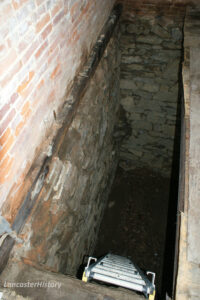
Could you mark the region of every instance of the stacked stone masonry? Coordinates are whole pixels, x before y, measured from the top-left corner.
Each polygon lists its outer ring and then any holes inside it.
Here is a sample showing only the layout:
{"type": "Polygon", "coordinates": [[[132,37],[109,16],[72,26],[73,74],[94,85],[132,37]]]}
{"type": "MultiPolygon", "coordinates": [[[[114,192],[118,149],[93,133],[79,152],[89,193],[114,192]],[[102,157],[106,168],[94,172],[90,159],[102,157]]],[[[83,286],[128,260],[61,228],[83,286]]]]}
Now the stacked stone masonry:
{"type": "Polygon", "coordinates": [[[129,19],[131,20],[133,14],[142,15],[155,15],[153,16],[160,15],[164,15],[173,16],[177,19],[178,17],[182,17],[181,18],[185,15],[187,6],[193,6],[199,3],[199,0],[117,0],[118,3],[122,3],[124,8],[123,11],[123,15],[124,19],[128,20],[129,19]]]}
{"type": "Polygon", "coordinates": [[[149,167],[167,176],[169,176],[172,162],[174,139],[179,105],[179,76],[181,60],[182,38],[182,22],[176,22],[173,18],[159,15],[155,16],[149,15],[139,16],[135,13],[130,21],[124,21],[121,26],[121,50],[122,54],[121,71],[121,103],[126,116],[126,121],[131,129],[131,134],[125,138],[121,146],[121,166],[124,168],[149,167]]]}

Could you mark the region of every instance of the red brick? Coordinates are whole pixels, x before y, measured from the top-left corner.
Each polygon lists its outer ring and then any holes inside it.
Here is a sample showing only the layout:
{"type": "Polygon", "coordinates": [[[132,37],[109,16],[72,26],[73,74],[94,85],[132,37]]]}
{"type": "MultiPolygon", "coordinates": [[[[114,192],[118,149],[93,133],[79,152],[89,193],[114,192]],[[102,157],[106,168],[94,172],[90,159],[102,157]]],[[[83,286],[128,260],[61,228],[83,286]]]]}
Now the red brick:
{"type": "Polygon", "coordinates": [[[23,40],[22,42],[21,40],[18,46],[18,52],[20,53],[25,50],[28,46],[29,45],[28,42],[27,42],[23,40]]]}
{"type": "Polygon", "coordinates": [[[92,4],[92,2],[88,2],[87,4],[83,9],[81,13],[82,18],[88,11],[92,4]]]}
{"type": "Polygon", "coordinates": [[[73,36],[73,38],[71,42],[71,46],[74,46],[76,43],[80,38],[80,36],[77,32],[77,30],[73,36]]]}
{"type": "Polygon", "coordinates": [[[29,107],[29,110],[28,108],[24,115],[24,119],[25,123],[26,123],[30,116],[32,112],[32,111],[29,107]]]}
{"type": "Polygon", "coordinates": [[[1,44],[0,47],[0,52],[5,52],[5,48],[6,50],[5,45],[1,44]]]}
{"type": "Polygon", "coordinates": [[[0,169],[4,169],[7,168],[8,165],[11,159],[9,155],[7,154],[2,161],[1,159],[0,162],[0,169]]]}
{"type": "Polygon", "coordinates": [[[11,148],[14,143],[14,137],[13,135],[9,135],[9,136],[6,142],[3,147],[0,151],[0,160],[2,160],[8,152],[10,148],[11,148]]]}
{"type": "Polygon", "coordinates": [[[42,5],[37,8],[37,13],[38,19],[40,19],[42,15],[46,12],[46,8],[45,5],[42,5]]]}
{"type": "Polygon", "coordinates": [[[64,8],[54,19],[53,24],[55,25],[63,18],[64,14],[64,8]]]}
{"type": "Polygon", "coordinates": [[[78,3],[76,3],[78,2],[74,3],[70,10],[70,15],[73,17],[75,14],[78,8],[78,3]]]}
{"type": "MultiPolygon", "coordinates": [[[[38,97],[34,97],[34,102],[32,104],[32,108],[33,110],[38,108],[38,105],[41,104],[42,101],[41,100],[42,98],[40,94],[38,95],[36,96],[38,97]]],[[[35,115],[35,112],[34,113],[35,115]]]]}
{"type": "Polygon", "coordinates": [[[36,4],[39,6],[40,5],[45,1],[47,0],[36,0],[36,4]]]}
{"type": "Polygon", "coordinates": [[[0,83],[2,87],[5,87],[12,79],[20,70],[22,66],[22,65],[21,61],[19,61],[13,66],[15,67],[12,67],[8,74],[2,79],[0,83]]]}
{"type": "Polygon", "coordinates": [[[4,143],[5,145],[11,133],[11,131],[9,127],[5,132],[0,138],[0,146],[3,147],[4,143]]]}
{"type": "Polygon", "coordinates": [[[15,118],[13,120],[10,124],[9,127],[13,130],[11,131],[15,132],[16,128],[20,122],[21,122],[22,118],[20,114],[16,114],[15,118]]]}
{"type": "Polygon", "coordinates": [[[84,17],[87,13],[92,3],[90,2],[88,2],[86,6],[82,9],[81,13],[78,18],[77,18],[73,24],[74,24],[74,28],[76,28],[78,25],[79,23],[80,25],[81,21],[83,22],[84,17]]]}
{"type": "Polygon", "coordinates": [[[79,36],[78,35],[77,29],[76,31],[75,29],[71,36],[68,42],[68,44],[71,44],[71,47],[75,42],[76,41],[77,41],[79,36]]]}
{"type": "Polygon", "coordinates": [[[46,39],[46,38],[52,30],[52,26],[50,23],[44,30],[42,33],[42,38],[45,39],[46,39]]]}
{"type": "Polygon", "coordinates": [[[10,106],[7,102],[0,110],[0,121],[8,111],[10,107],[10,106]]]}
{"type": "Polygon", "coordinates": [[[48,43],[49,42],[45,41],[36,53],[35,56],[37,58],[40,56],[45,49],[47,47],[48,43]]]}
{"type": "Polygon", "coordinates": [[[48,65],[51,65],[52,60],[55,59],[56,55],[59,51],[59,49],[57,45],[53,50],[53,52],[49,52],[48,59],[48,65]]]}
{"type": "Polygon", "coordinates": [[[55,16],[62,7],[62,3],[60,0],[54,7],[51,14],[53,18],[55,16]]]}
{"type": "MultiPolygon", "coordinates": [[[[25,148],[29,147],[29,148],[34,146],[32,145],[27,144],[27,128],[28,130],[27,126],[22,126],[24,127],[23,128],[20,132],[20,133],[17,137],[17,139],[15,136],[15,142],[12,147],[9,151],[9,154],[13,156],[15,156],[18,151],[22,144],[23,146],[24,144],[24,149],[22,150],[25,150],[25,148]]],[[[25,125],[25,123],[23,124],[25,125]]],[[[30,130],[30,126],[29,129],[30,130]]],[[[28,132],[30,133],[30,131],[28,132]]],[[[34,143],[34,140],[33,141],[34,143]]]]}
{"type": "MultiPolygon", "coordinates": [[[[10,171],[12,167],[14,160],[14,158],[11,158],[8,162],[5,168],[1,168],[0,171],[0,184],[2,184],[7,181],[9,180],[8,176],[10,173],[10,171]]],[[[0,158],[1,160],[1,156],[0,154],[0,158]]]]}
{"type": "Polygon", "coordinates": [[[38,39],[34,41],[30,46],[23,57],[22,60],[24,64],[30,59],[32,55],[39,46],[40,44],[39,40],[38,39]]]}
{"type": "Polygon", "coordinates": [[[52,79],[56,76],[60,69],[60,64],[57,64],[57,65],[51,74],[51,79],[52,79]]]}
{"type": "Polygon", "coordinates": [[[60,49],[61,49],[65,46],[67,45],[67,41],[63,38],[61,41],[59,47],[60,45],[60,49]]]}
{"type": "MultiPolygon", "coordinates": [[[[18,84],[18,88],[13,90],[11,99],[8,93],[8,101],[5,113],[1,122],[2,124],[6,120],[12,109],[11,105],[15,103],[16,114],[8,125],[10,129],[10,137],[15,131],[14,141],[8,150],[10,155],[12,151],[15,161],[20,163],[20,159],[26,161],[29,157],[29,149],[32,148],[33,152],[37,146],[34,142],[30,143],[25,142],[31,138],[31,126],[40,129],[43,115],[49,114],[49,109],[53,106],[47,104],[53,102],[57,106],[60,85],[59,75],[63,81],[68,80],[68,75],[65,80],[64,73],[69,72],[69,80],[74,80],[70,76],[71,61],[67,67],[66,72],[62,71],[63,65],[67,63],[69,56],[74,50],[68,45],[68,37],[72,35],[71,44],[76,43],[80,35],[82,35],[80,47],[80,52],[82,49],[82,43],[86,43],[86,47],[91,45],[91,41],[95,41],[95,30],[100,30],[101,26],[101,17],[105,22],[103,14],[108,2],[110,8],[110,1],[105,1],[105,6],[99,14],[95,28],[86,28],[86,25],[91,23],[94,14],[92,14],[91,5],[97,4],[98,1],[87,0],[83,1],[79,0],[73,0],[67,1],[59,0],[53,1],[56,5],[49,10],[49,14],[52,18],[46,23],[47,19],[45,19],[46,11],[48,4],[48,0],[34,0],[33,3],[38,6],[36,10],[32,12],[34,17],[29,20],[29,25],[34,27],[35,37],[31,41],[31,35],[28,31],[24,37],[20,36],[20,38],[16,45],[17,59],[21,56],[21,61],[25,68],[28,67],[27,62],[33,61],[33,70],[35,74],[33,78],[23,78],[18,84]],[[69,13],[68,9],[69,3],[73,4],[78,3],[78,6],[74,6],[71,10],[75,22],[72,25],[69,19],[63,15],[69,13]],[[22,146],[23,148],[22,157],[16,156],[22,146]],[[52,92],[50,79],[52,78],[54,89],[52,92]],[[31,120],[30,124],[26,122],[31,115],[31,120]],[[32,25],[35,15],[37,21],[32,25]],[[31,107],[36,112],[32,115],[31,107]],[[60,45],[64,46],[60,52],[60,45]],[[77,30],[76,25],[80,26],[77,30]],[[55,28],[53,25],[59,25],[55,28]],[[47,79],[45,83],[43,78],[47,79]],[[60,64],[56,65],[59,60],[60,64]],[[84,31],[85,27],[88,31],[84,31]],[[30,104],[26,102],[29,100],[30,104]],[[83,3],[86,3],[85,7],[83,3]]],[[[15,9],[23,10],[26,6],[27,0],[12,0],[10,1],[15,9]]],[[[9,166],[10,160],[7,152],[2,161],[4,167],[9,166]]],[[[17,64],[17,60],[13,59],[12,65],[6,64],[4,69],[7,71],[7,66],[12,71],[17,64]]],[[[13,42],[11,34],[10,41],[10,49],[4,54],[6,59],[9,55],[11,50],[15,50],[12,44],[13,42]]],[[[7,76],[7,82],[15,74],[8,71],[9,74],[3,74],[2,78],[7,76]]],[[[75,60],[73,66],[76,72],[79,68],[79,61],[75,60]]],[[[3,174],[3,178],[7,178],[12,171],[10,169],[8,174],[3,174]]],[[[6,127],[2,135],[5,141],[5,134],[8,127],[6,127]]],[[[19,10],[16,15],[19,16],[20,12],[19,10]]],[[[0,45],[0,50],[4,50],[0,45]]],[[[102,5],[97,6],[101,9],[102,5]]],[[[8,32],[6,27],[5,34],[8,32]]],[[[26,76],[25,72],[22,76],[26,76]]],[[[13,172],[13,176],[17,175],[13,172]]],[[[27,16],[24,13],[23,17],[27,16]]],[[[1,51],[1,58],[3,56],[1,51]]],[[[16,74],[18,70],[16,67],[16,74]]]]}
{"type": "Polygon", "coordinates": [[[25,124],[25,120],[22,120],[17,126],[15,132],[15,136],[18,136],[23,128],[25,124]]]}
{"type": "Polygon", "coordinates": [[[0,76],[4,74],[5,71],[7,71],[17,58],[17,56],[15,50],[11,49],[7,56],[4,58],[0,60],[0,76]]]}
{"type": "Polygon", "coordinates": [[[38,83],[37,89],[40,89],[44,84],[44,79],[42,79],[39,84],[38,83]]]}
{"type": "Polygon", "coordinates": [[[68,12],[68,7],[66,6],[64,6],[64,14],[65,16],[68,12]]]}
{"type": "Polygon", "coordinates": [[[27,87],[27,88],[23,90],[21,94],[23,97],[24,98],[26,99],[27,98],[31,95],[34,89],[36,88],[35,83],[33,80],[27,87]]]}
{"type": "Polygon", "coordinates": [[[5,119],[1,122],[0,127],[0,135],[2,135],[2,134],[6,129],[11,121],[12,121],[16,113],[15,109],[13,108],[8,114],[5,119]]]}
{"type": "Polygon", "coordinates": [[[55,91],[54,90],[49,94],[47,103],[49,104],[53,102],[55,99],[55,91]]]}
{"type": "Polygon", "coordinates": [[[36,26],[36,31],[37,33],[41,31],[50,20],[50,16],[48,12],[42,19],[42,20],[39,21],[36,26]]]}
{"type": "Polygon", "coordinates": [[[22,109],[21,114],[23,117],[29,109],[30,107],[30,103],[28,102],[26,102],[22,109]]]}
{"type": "Polygon", "coordinates": [[[52,54],[50,53],[54,52],[55,48],[58,46],[59,42],[59,36],[57,35],[55,39],[55,41],[54,39],[48,49],[49,54],[52,54]]]}
{"type": "Polygon", "coordinates": [[[14,8],[15,9],[19,9],[22,5],[28,1],[29,0],[12,0],[12,4],[14,8]]]}
{"type": "Polygon", "coordinates": [[[4,116],[9,110],[12,103],[13,105],[18,97],[18,94],[16,93],[14,93],[10,98],[10,99],[0,110],[0,120],[3,119],[4,116]]]}
{"type": "Polygon", "coordinates": [[[5,4],[5,6],[2,2],[1,4],[1,10],[0,19],[0,23],[2,24],[11,17],[13,12],[12,9],[12,4],[5,4]]]}
{"type": "Polygon", "coordinates": [[[26,80],[18,87],[17,92],[22,95],[23,95],[23,93],[26,88],[32,79],[34,75],[34,71],[30,71],[32,72],[29,72],[29,76],[28,80],[26,80]]]}
{"type": "Polygon", "coordinates": [[[11,104],[15,103],[15,102],[19,95],[17,94],[19,93],[14,93],[10,98],[10,102],[11,104]]]}

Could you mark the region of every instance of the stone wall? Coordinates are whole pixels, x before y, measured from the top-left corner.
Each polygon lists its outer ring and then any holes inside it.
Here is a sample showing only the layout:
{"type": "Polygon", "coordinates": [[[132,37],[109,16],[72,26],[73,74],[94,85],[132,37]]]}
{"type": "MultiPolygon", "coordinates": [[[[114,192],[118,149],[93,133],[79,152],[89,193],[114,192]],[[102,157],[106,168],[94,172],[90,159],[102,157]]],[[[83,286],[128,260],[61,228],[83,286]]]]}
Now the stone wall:
{"type": "Polygon", "coordinates": [[[130,17],[131,19],[132,14],[136,13],[140,15],[150,14],[153,15],[162,15],[175,16],[176,20],[179,16],[181,16],[185,15],[187,5],[188,6],[193,6],[196,4],[198,4],[199,0],[117,0],[117,2],[123,4],[124,9],[123,10],[123,17],[126,19],[130,17]]]}
{"type": "MultiPolygon", "coordinates": [[[[118,153],[114,136],[114,126],[117,121],[119,106],[119,69],[120,61],[118,40],[119,28],[117,27],[114,34],[109,43],[100,62],[85,91],[81,98],[79,105],[75,108],[75,115],[71,124],[66,123],[61,129],[57,135],[55,145],[49,148],[49,154],[51,158],[48,164],[46,179],[41,183],[37,183],[31,196],[41,189],[39,196],[20,235],[23,242],[14,246],[11,257],[19,260],[23,257],[27,260],[43,266],[54,271],[75,275],[85,255],[92,254],[108,193],[118,161],[118,153]]],[[[81,72],[80,76],[75,84],[87,80],[85,72],[81,72]]],[[[61,115],[65,123],[66,122],[69,117],[63,108],[61,115]]],[[[97,47],[102,42],[100,38],[95,47],[98,51],[98,57],[102,49],[97,47]]],[[[109,22],[111,26],[116,21],[111,18],[109,22]]],[[[66,109],[71,98],[69,97],[66,102],[66,109]]],[[[94,63],[92,55],[91,62],[92,67],[94,63]]],[[[104,38],[107,34],[103,34],[99,37],[104,38]]]]}
{"type": "Polygon", "coordinates": [[[182,38],[182,23],[179,19],[176,23],[173,18],[159,15],[154,16],[150,15],[138,16],[136,13],[131,20],[123,22],[121,28],[122,33],[121,42],[122,57],[121,70],[121,104],[126,116],[126,122],[131,130],[131,134],[125,138],[121,146],[121,166],[124,168],[131,168],[147,166],[156,170],[164,175],[169,175],[172,161],[173,149],[177,115],[178,103],[178,83],[181,58],[182,38]]]}

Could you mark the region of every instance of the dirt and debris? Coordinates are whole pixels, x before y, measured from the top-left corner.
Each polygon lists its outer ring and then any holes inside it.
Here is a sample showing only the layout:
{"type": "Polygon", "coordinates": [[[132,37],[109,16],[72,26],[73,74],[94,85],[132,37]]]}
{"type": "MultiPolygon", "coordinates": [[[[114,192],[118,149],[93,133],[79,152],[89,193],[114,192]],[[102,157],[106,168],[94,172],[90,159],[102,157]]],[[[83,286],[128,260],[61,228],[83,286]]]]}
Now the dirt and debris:
{"type": "Polygon", "coordinates": [[[94,255],[99,257],[109,252],[131,258],[143,271],[152,271],[156,273],[156,280],[157,294],[159,295],[161,290],[162,272],[165,246],[167,219],[167,214],[169,197],[170,179],[162,177],[158,174],[143,168],[126,172],[119,168],[117,172],[109,198],[107,207],[101,225],[98,239],[94,255]]]}

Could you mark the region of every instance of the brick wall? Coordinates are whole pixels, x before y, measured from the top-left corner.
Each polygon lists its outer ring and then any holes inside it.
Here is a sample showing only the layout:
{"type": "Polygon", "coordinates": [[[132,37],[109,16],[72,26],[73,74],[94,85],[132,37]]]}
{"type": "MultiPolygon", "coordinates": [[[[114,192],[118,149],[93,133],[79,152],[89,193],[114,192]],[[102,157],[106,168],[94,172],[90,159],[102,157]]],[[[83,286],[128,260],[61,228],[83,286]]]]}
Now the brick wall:
{"type": "MultiPolygon", "coordinates": [[[[118,161],[119,153],[115,137],[115,125],[118,121],[119,99],[119,68],[120,64],[119,45],[119,30],[117,26],[96,69],[85,90],[76,111],[71,124],[63,124],[56,136],[57,144],[53,146],[52,157],[47,164],[48,168],[48,173],[43,183],[39,179],[34,189],[30,193],[29,203],[33,201],[32,198],[42,184],[42,188],[31,212],[28,214],[28,218],[19,236],[23,242],[15,245],[9,258],[19,259],[23,258],[49,269],[66,274],[76,275],[78,268],[81,264],[84,255],[92,255],[97,237],[99,227],[118,161]]],[[[2,211],[6,213],[7,218],[14,213],[14,209],[4,205],[2,211]]],[[[99,38],[95,48],[99,57],[99,38]]],[[[70,93],[71,98],[74,90],[78,90],[77,84],[74,84],[72,93],[70,93]]],[[[19,220],[16,216],[14,224],[20,224],[19,220]]],[[[65,119],[68,119],[70,114],[65,113],[65,119]]],[[[100,36],[107,36],[105,32],[100,36]]],[[[79,74],[85,74],[83,70],[79,74]]],[[[1,250],[0,252],[0,264],[1,262],[1,250]]],[[[89,60],[93,57],[92,52],[89,60]]],[[[86,78],[82,76],[82,81],[86,78]]],[[[25,180],[28,181],[29,175],[25,180]]]]}
{"type": "Polygon", "coordinates": [[[15,201],[15,207],[18,207],[16,196],[23,187],[23,183],[26,176],[41,144],[46,140],[56,119],[57,113],[63,102],[64,96],[70,88],[73,78],[85,60],[98,34],[106,20],[114,3],[114,0],[67,0],[12,0],[3,0],[0,4],[0,97],[0,207],[7,199],[15,201]]]}

